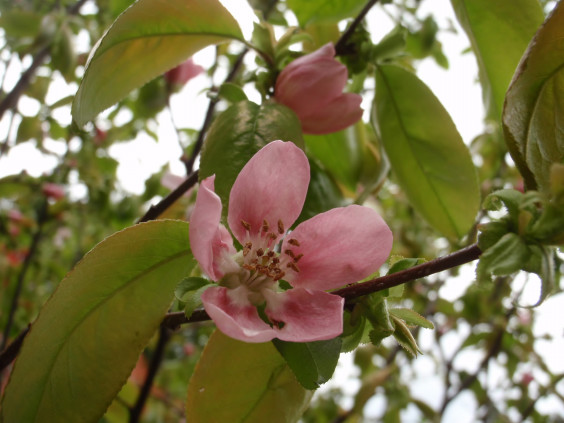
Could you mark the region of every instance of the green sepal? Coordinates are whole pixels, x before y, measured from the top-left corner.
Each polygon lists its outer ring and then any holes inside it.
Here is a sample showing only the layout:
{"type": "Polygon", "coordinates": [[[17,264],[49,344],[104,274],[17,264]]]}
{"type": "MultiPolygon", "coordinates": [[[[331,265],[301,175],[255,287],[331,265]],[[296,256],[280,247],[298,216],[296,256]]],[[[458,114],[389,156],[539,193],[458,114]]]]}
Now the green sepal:
{"type": "Polygon", "coordinates": [[[316,389],[322,384],[328,381],[332,376],[336,367],[341,351],[342,341],[340,337],[328,340],[303,343],[288,342],[277,339],[272,340],[273,344],[294,373],[298,381],[304,388],[312,390],[316,389]]]}
{"type": "Polygon", "coordinates": [[[405,321],[408,325],[416,325],[425,328],[430,329],[434,329],[434,324],[413,310],[406,308],[390,308],[389,311],[390,315],[405,321]]]}
{"type": "Polygon", "coordinates": [[[341,352],[350,352],[356,349],[362,341],[366,325],[366,318],[361,313],[361,308],[356,305],[351,312],[345,310],[343,318],[343,332],[340,337],[342,340],[341,352]]]}
{"type": "Polygon", "coordinates": [[[411,355],[415,357],[418,354],[422,354],[422,352],[419,348],[417,344],[415,339],[407,326],[403,321],[391,314],[391,318],[395,327],[395,330],[393,334],[394,337],[400,345],[405,350],[411,355]]]}
{"type": "Polygon", "coordinates": [[[214,285],[211,281],[200,277],[186,277],[179,283],[174,292],[176,298],[180,303],[184,305],[184,311],[187,318],[191,316],[195,309],[202,306],[201,296],[205,290],[214,285]]]}

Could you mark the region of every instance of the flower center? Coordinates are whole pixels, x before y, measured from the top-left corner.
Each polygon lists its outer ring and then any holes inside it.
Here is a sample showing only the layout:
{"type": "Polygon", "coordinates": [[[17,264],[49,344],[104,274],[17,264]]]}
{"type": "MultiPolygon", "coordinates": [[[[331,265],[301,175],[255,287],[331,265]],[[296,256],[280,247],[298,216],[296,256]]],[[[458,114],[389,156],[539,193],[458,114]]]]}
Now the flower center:
{"type": "MultiPolygon", "coordinates": [[[[238,252],[236,260],[240,267],[240,273],[227,275],[224,279],[223,284],[231,288],[242,286],[247,287],[248,299],[257,306],[265,302],[261,291],[265,289],[277,290],[279,281],[291,272],[299,273],[298,261],[304,256],[300,253],[296,254],[291,248],[287,248],[282,253],[276,252],[276,240],[286,233],[283,222],[279,219],[275,229],[278,233],[272,232],[270,223],[265,219],[258,233],[251,235],[251,224],[241,219],[241,224],[247,232],[247,238],[243,246],[242,255],[238,252]]],[[[300,247],[298,239],[291,238],[286,242],[291,246],[300,247]]]]}

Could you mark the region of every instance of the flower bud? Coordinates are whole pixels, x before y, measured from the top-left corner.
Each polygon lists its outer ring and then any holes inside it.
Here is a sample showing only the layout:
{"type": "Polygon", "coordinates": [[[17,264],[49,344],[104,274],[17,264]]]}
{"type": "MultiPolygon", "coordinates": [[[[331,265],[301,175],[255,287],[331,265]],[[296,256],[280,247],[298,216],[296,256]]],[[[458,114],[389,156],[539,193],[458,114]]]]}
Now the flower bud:
{"type": "Polygon", "coordinates": [[[65,194],[64,187],[60,185],[53,183],[44,183],[42,189],[43,194],[49,198],[51,198],[57,200],[64,198],[65,194]]]}
{"type": "Polygon", "coordinates": [[[181,86],[187,83],[188,81],[197,76],[205,70],[201,67],[193,62],[192,58],[190,58],[184,62],[176,67],[168,71],[164,75],[165,79],[169,85],[177,86],[181,86]]]}
{"type": "Polygon", "coordinates": [[[357,122],[362,116],[363,112],[360,105],[362,99],[360,95],[351,93],[342,93],[348,78],[347,68],[335,59],[335,49],[330,42],[312,53],[295,60],[282,70],[276,81],[275,90],[275,99],[280,103],[292,109],[300,119],[304,133],[315,134],[326,134],[341,130],[357,122]]]}

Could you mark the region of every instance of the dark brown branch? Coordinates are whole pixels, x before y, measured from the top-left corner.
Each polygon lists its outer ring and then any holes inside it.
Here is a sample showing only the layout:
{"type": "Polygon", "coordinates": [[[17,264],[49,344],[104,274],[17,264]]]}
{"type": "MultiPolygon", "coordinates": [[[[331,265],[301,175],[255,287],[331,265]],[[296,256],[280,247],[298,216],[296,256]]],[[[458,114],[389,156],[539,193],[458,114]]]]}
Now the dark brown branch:
{"type": "Polygon", "coordinates": [[[139,395],[135,404],[130,411],[129,423],[138,423],[145,404],[149,396],[153,382],[164,356],[165,348],[171,336],[170,330],[167,328],[161,325],[156,347],[150,362],[146,379],[141,387],[139,395]]]}
{"type": "Polygon", "coordinates": [[[366,15],[370,10],[379,0],[370,0],[365,6],[359,14],[354,20],[337,42],[335,46],[336,55],[342,55],[346,53],[347,49],[347,44],[350,38],[354,33],[356,29],[366,15]]]}
{"type": "Polygon", "coordinates": [[[6,368],[16,357],[26,336],[30,329],[31,324],[28,325],[13,341],[8,347],[1,352],[0,357],[0,371],[6,368]]]}
{"type": "Polygon", "coordinates": [[[139,219],[137,223],[148,222],[146,221],[154,220],[165,211],[186,192],[197,183],[198,179],[198,173],[199,172],[195,171],[181,184],[166,197],[155,205],[150,207],[143,217],[139,219]]]}

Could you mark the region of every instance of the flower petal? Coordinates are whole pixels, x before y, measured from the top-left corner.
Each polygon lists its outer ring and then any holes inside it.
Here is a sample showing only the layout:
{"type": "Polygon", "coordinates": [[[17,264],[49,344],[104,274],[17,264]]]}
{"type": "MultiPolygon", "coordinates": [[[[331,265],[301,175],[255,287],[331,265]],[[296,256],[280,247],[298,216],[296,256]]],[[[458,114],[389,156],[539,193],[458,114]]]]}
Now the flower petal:
{"type": "Polygon", "coordinates": [[[285,279],[295,287],[323,290],[335,289],[349,283],[357,282],[375,272],[383,264],[390,254],[393,238],[390,229],[376,211],[367,207],[352,205],[347,207],[334,209],[316,216],[300,224],[286,238],[282,246],[282,251],[292,250],[294,257],[304,254],[296,264],[300,272],[295,272],[288,268],[285,279]]]}
{"type": "Polygon", "coordinates": [[[247,239],[247,230],[242,226],[242,221],[249,223],[251,228],[249,232],[251,239],[258,235],[265,219],[269,224],[271,229],[279,240],[281,236],[277,230],[279,219],[283,223],[284,229],[288,229],[295,221],[299,215],[303,206],[308,187],[310,177],[308,160],[304,153],[291,142],[274,141],[268,144],[256,153],[242,169],[233,186],[230,195],[228,218],[228,222],[232,232],[239,242],[244,243],[247,239]]]}
{"type": "Polygon", "coordinates": [[[220,198],[214,191],[214,184],[215,174],[205,179],[201,182],[193,212],[191,216],[189,231],[191,248],[194,256],[204,271],[212,280],[216,281],[220,279],[225,272],[226,265],[232,255],[236,253],[232,239],[227,230],[224,226],[220,224],[222,206],[220,198]]]}
{"type": "Polygon", "coordinates": [[[235,301],[230,295],[230,290],[224,287],[211,287],[204,291],[201,297],[205,310],[215,323],[219,330],[231,337],[246,342],[258,343],[270,341],[277,336],[276,331],[267,324],[261,320],[255,307],[249,303],[241,305],[241,301],[235,301]]]}
{"type": "Polygon", "coordinates": [[[322,107],[314,109],[311,112],[300,117],[302,128],[304,133],[321,135],[338,131],[347,128],[362,118],[363,111],[360,107],[362,99],[361,95],[350,93],[343,93],[322,107]]]}
{"type": "Polygon", "coordinates": [[[271,291],[264,293],[267,300],[267,306],[265,311],[269,318],[277,322],[283,322],[284,326],[280,329],[276,329],[276,337],[285,341],[298,342],[308,342],[331,339],[341,334],[343,329],[343,314],[344,298],[321,291],[312,291],[307,289],[295,288],[284,292],[278,293],[271,291]]]}

